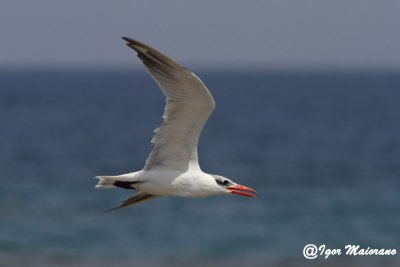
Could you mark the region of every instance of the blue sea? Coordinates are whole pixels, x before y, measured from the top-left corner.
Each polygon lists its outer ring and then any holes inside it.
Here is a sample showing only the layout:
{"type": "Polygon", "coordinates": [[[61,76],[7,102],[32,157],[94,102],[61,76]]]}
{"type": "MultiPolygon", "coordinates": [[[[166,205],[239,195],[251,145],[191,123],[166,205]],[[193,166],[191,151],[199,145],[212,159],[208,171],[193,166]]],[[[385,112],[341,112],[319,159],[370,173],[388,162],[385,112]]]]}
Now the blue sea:
{"type": "Polygon", "coordinates": [[[141,169],[151,149],[150,140],[154,129],[160,124],[165,101],[158,87],[144,71],[120,70],[0,70],[0,267],[33,267],[177,266],[282,267],[293,266],[400,266],[400,72],[374,71],[322,71],[220,70],[210,71],[200,69],[196,71],[213,93],[217,106],[202,134],[199,146],[199,160],[204,171],[223,175],[257,190],[257,199],[227,196],[198,199],[165,197],[109,213],[103,213],[134,193],[127,190],[94,190],[95,175],[116,175],[141,169]],[[344,247],[349,244],[358,245],[362,248],[397,249],[396,256],[344,256],[344,247]],[[343,255],[325,258],[322,254],[312,261],[303,257],[303,247],[309,243],[332,249],[342,249],[343,255]]]}

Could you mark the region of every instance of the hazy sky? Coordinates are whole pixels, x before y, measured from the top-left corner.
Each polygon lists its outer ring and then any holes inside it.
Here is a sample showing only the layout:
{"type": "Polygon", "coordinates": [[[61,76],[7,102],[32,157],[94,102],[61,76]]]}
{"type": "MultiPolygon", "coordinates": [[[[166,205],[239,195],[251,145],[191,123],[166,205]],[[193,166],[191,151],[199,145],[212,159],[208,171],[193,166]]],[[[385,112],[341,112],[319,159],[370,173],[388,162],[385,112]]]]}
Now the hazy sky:
{"type": "Polygon", "coordinates": [[[125,35],[139,39],[161,50],[185,65],[222,66],[309,67],[334,66],[357,67],[400,67],[400,1],[394,0],[266,0],[262,1],[224,0],[171,1],[165,0],[120,0],[116,1],[104,0],[37,0],[33,1],[13,0],[0,0],[0,66],[105,66],[138,66],[138,62],[119,37],[125,35]]]}

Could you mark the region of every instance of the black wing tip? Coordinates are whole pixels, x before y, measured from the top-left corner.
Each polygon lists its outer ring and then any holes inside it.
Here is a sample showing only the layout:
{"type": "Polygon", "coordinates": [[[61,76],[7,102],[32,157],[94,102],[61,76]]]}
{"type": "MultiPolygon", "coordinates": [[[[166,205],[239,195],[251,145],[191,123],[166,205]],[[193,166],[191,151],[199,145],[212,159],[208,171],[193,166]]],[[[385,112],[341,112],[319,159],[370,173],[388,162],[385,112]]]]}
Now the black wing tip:
{"type": "Polygon", "coordinates": [[[132,47],[132,46],[137,44],[137,40],[136,42],[135,40],[128,37],[122,36],[121,38],[125,41],[127,42],[126,45],[132,47]]]}
{"type": "Polygon", "coordinates": [[[139,47],[142,48],[147,49],[146,45],[145,45],[142,43],[131,38],[123,36],[124,37],[120,37],[127,42],[126,45],[137,52],[139,54],[142,52],[138,49],[139,47]]]}
{"type": "Polygon", "coordinates": [[[134,41],[134,40],[128,37],[124,36],[120,37],[127,42],[130,42],[134,41]]]}
{"type": "Polygon", "coordinates": [[[126,41],[128,46],[133,47],[135,46],[146,47],[146,45],[134,39],[128,37],[122,36],[121,38],[125,41],[126,41]]]}
{"type": "Polygon", "coordinates": [[[119,207],[112,208],[104,211],[104,213],[108,213],[115,210],[122,208],[124,206],[117,206],[119,207]]]}
{"type": "MultiPolygon", "coordinates": [[[[137,52],[138,55],[144,54],[150,54],[151,57],[156,59],[156,60],[169,67],[180,69],[183,68],[184,70],[188,70],[167,56],[163,54],[155,49],[147,45],[146,44],[131,38],[124,36],[120,37],[125,41],[127,42],[126,45],[137,52]]],[[[143,62],[143,58],[141,58],[142,60],[143,62]]]]}

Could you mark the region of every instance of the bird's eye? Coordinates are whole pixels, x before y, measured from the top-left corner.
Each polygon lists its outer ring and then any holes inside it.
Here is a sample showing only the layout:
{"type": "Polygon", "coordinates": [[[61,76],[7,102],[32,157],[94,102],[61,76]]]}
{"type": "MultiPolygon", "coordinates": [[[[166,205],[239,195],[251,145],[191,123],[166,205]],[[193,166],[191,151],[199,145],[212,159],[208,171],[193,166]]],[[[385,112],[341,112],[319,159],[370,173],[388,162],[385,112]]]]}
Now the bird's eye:
{"type": "Polygon", "coordinates": [[[224,180],[216,179],[216,183],[219,185],[223,186],[227,186],[231,184],[232,183],[228,180],[224,180]]]}

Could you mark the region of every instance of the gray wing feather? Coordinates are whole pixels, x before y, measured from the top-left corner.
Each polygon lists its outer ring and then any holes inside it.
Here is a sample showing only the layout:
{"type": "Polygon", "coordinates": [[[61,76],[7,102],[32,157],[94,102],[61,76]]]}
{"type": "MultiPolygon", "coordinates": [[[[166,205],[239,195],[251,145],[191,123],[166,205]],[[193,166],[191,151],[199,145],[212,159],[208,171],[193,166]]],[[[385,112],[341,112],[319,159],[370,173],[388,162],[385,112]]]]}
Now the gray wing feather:
{"type": "Polygon", "coordinates": [[[131,205],[146,201],[147,200],[158,197],[159,196],[149,194],[144,192],[138,192],[133,196],[123,201],[121,205],[117,207],[110,209],[104,212],[109,212],[115,210],[131,205]]]}
{"type": "Polygon", "coordinates": [[[165,55],[143,43],[126,37],[123,37],[129,47],[135,50],[138,56],[146,67],[163,92],[166,97],[166,103],[165,111],[163,116],[164,120],[160,127],[155,130],[155,134],[151,142],[155,145],[146,162],[144,169],[149,170],[155,168],[167,168],[185,171],[190,167],[198,168],[197,147],[199,137],[202,129],[215,107],[215,102],[210,92],[198,77],[190,71],[165,55]]]}

